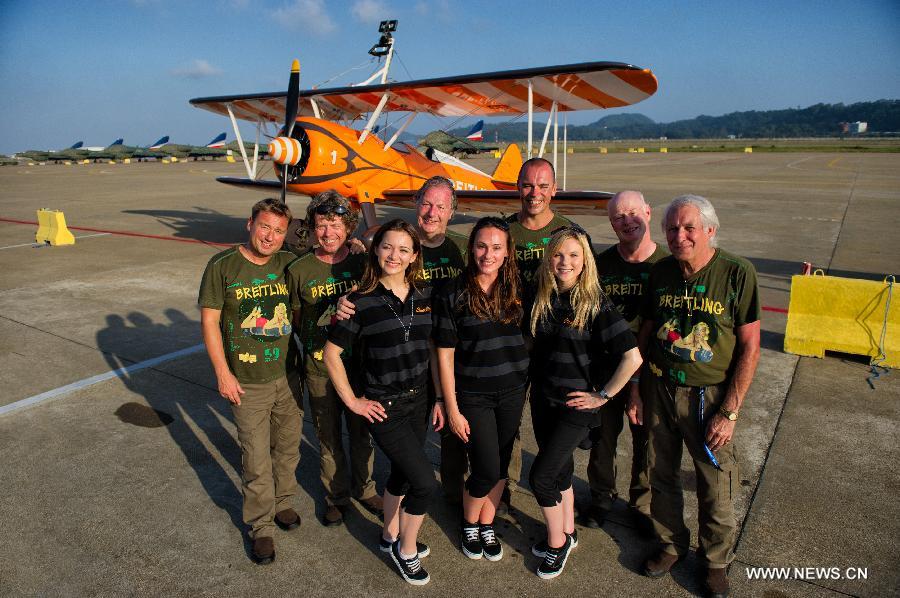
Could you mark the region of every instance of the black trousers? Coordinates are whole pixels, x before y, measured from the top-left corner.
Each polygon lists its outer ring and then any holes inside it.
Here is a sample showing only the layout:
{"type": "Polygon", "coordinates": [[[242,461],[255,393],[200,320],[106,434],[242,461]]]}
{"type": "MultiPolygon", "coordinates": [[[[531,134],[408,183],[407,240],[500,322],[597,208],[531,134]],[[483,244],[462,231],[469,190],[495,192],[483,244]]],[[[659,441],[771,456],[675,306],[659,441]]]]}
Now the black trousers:
{"type": "Polygon", "coordinates": [[[533,387],[531,406],[533,427],[539,451],[530,471],[529,482],[539,505],[543,507],[553,507],[561,501],[561,492],[571,488],[574,471],[573,453],[580,443],[588,436],[590,429],[598,420],[596,412],[572,409],[561,403],[553,403],[533,387]]]}
{"type": "Polygon", "coordinates": [[[498,482],[506,477],[515,438],[519,428],[526,395],[526,385],[518,388],[490,393],[479,393],[457,392],[457,400],[460,411],[469,423],[470,431],[469,441],[465,444],[469,458],[471,473],[466,482],[466,489],[473,498],[484,498],[498,482]]]}
{"type": "Polygon", "coordinates": [[[432,466],[423,449],[428,425],[428,402],[425,389],[414,392],[376,399],[384,406],[387,416],[382,422],[366,423],[374,440],[391,462],[391,471],[386,484],[387,491],[396,496],[404,496],[401,506],[409,515],[424,515],[437,485],[432,466]]]}

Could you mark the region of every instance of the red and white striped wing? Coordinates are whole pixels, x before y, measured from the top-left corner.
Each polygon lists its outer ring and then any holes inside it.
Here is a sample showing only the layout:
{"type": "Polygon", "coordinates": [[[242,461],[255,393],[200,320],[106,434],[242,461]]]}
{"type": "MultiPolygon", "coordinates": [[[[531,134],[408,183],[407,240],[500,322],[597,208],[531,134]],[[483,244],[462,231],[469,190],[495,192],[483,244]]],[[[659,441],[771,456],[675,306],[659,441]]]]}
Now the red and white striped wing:
{"type": "MultiPolygon", "coordinates": [[[[390,94],[385,109],[392,111],[425,112],[440,116],[507,116],[528,112],[528,86],[531,82],[534,112],[548,112],[555,100],[560,111],[593,110],[626,106],[642,101],[655,93],[658,86],[656,78],[650,70],[622,63],[595,62],[412,81],[369,86],[300,91],[298,116],[313,116],[313,110],[310,100],[314,99],[324,119],[353,119],[374,110],[385,92],[390,94]]],[[[195,106],[226,115],[229,105],[237,119],[280,123],[284,117],[286,92],[198,98],[190,100],[195,106]]]]}

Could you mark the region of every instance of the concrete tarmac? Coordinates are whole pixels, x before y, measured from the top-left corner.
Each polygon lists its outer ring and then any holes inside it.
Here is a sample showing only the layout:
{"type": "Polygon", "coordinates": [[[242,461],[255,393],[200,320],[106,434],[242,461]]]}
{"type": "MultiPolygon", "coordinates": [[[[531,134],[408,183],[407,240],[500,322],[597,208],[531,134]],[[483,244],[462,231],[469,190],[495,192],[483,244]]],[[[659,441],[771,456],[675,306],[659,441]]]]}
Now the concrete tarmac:
{"type": "MultiPolygon", "coordinates": [[[[546,583],[533,574],[538,562],[528,548],[544,533],[540,513],[525,480],[536,450],[528,417],[523,424],[525,475],[513,498],[514,511],[497,523],[506,551],[501,562],[468,561],[458,549],[459,511],[436,498],[420,536],[433,550],[424,563],[433,581],[421,589],[406,585],[376,545],[380,522],[360,508],[352,509],[343,528],[323,528],[318,522],[323,494],[318,478],[317,442],[307,415],[299,466],[301,529],[276,534],[277,560],[264,568],[251,563],[241,518],[240,457],[230,410],[219,395],[204,351],[189,352],[139,369],[119,370],[200,344],[197,288],[207,260],[226,245],[244,241],[250,205],[261,196],[215,183],[215,175],[243,176],[241,164],[187,163],[0,168],[0,384],[0,474],[5,491],[0,499],[0,595],[7,596],[305,594],[311,596],[420,594],[425,595],[689,595],[701,592],[694,553],[662,580],[649,580],[638,571],[654,544],[639,537],[621,499],[601,530],[579,528],[579,544],[561,577],[546,583]],[[71,247],[33,246],[35,211],[43,207],[62,210],[78,241],[71,247]],[[58,393],[24,409],[18,401],[58,393]]],[[[897,467],[900,384],[895,371],[867,386],[868,366],[856,357],[799,358],[782,352],[791,277],[806,260],[837,275],[881,280],[900,265],[900,157],[895,154],[672,154],[571,155],[566,174],[569,189],[642,189],[654,208],[653,237],[663,243],[658,210],[675,195],[690,192],[711,198],[720,216],[720,245],[753,261],[759,271],[763,314],[763,348],[759,369],[737,426],[742,481],[736,504],[742,528],[730,577],[734,596],[880,596],[900,593],[900,569],[891,561],[900,534],[897,467]],[[785,579],[760,581],[758,567],[774,567],[785,579]]],[[[576,217],[601,248],[616,240],[603,213],[576,217]]],[[[685,515],[696,545],[696,506],[692,465],[684,460],[685,515]]],[[[627,426],[620,444],[619,490],[626,496],[630,445],[627,426]]],[[[577,453],[576,497],[587,501],[584,451],[577,453]]],[[[464,233],[481,214],[459,211],[452,227],[464,233]]],[[[380,217],[414,217],[408,209],[379,208],[380,217]]],[[[389,466],[379,454],[375,476],[381,488],[389,466]]],[[[427,451],[437,464],[437,436],[431,434],[427,451]]],[[[302,213],[308,200],[293,196],[288,203],[302,213]]],[[[471,163],[489,170],[493,162],[479,157],[471,163]]]]}

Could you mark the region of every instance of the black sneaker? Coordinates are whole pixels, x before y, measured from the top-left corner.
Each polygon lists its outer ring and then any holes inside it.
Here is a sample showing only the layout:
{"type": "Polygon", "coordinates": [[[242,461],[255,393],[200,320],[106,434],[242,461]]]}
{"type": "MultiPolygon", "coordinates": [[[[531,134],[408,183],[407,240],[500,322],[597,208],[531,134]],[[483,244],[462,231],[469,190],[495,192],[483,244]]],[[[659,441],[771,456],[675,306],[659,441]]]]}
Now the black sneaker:
{"type": "Polygon", "coordinates": [[[464,521],[462,525],[461,538],[461,547],[464,554],[469,558],[475,560],[481,559],[483,555],[483,550],[479,534],[479,526],[476,522],[474,525],[464,521]]]}
{"type": "Polygon", "coordinates": [[[409,583],[413,585],[426,585],[430,580],[430,576],[422,567],[418,554],[409,560],[401,557],[399,551],[399,543],[396,542],[391,545],[390,551],[391,557],[403,578],[409,583]]]}
{"type": "MultiPolygon", "coordinates": [[[[534,544],[531,548],[532,554],[540,558],[544,558],[548,549],[548,543],[546,539],[544,539],[534,544]]],[[[575,549],[578,545],[577,534],[577,530],[574,530],[572,534],[566,534],[571,540],[571,545],[570,549],[575,549]]]]}
{"type": "Polygon", "coordinates": [[[563,546],[559,548],[548,548],[545,555],[544,560],[539,566],[537,570],[537,575],[543,579],[551,579],[561,574],[572,547],[572,537],[567,535],[566,540],[563,546]]]}
{"type": "MultiPolygon", "coordinates": [[[[420,542],[416,543],[418,557],[421,559],[426,557],[430,554],[430,550],[429,546],[420,542]]],[[[390,542],[384,539],[382,535],[379,535],[379,549],[383,552],[388,554],[391,550],[391,546],[396,542],[390,542]]]]}
{"type": "Polygon", "coordinates": [[[502,559],[503,555],[502,545],[496,537],[492,524],[480,524],[479,529],[480,542],[483,551],[484,557],[490,561],[498,561],[502,559]]]}

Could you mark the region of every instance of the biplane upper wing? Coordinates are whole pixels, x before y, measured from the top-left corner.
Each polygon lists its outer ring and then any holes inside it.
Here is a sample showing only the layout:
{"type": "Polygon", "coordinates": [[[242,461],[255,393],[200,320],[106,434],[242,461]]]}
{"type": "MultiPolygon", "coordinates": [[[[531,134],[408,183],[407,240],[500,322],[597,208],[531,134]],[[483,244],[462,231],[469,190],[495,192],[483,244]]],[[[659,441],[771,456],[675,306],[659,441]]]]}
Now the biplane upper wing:
{"type": "MultiPolygon", "coordinates": [[[[298,116],[314,116],[313,100],[321,117],[336,120],[351,120],[375,110],[384,95],[389,93],[385,109],[392,111],[423,112],[441,116],[506,116],[527,113],[529,81],[532,89],[533,107],[534,112],[549,112],[555,100],[558,111],[591,110],[626,106],[642,101],[657,91],[657,79],[650,70],[623,63],[605,62],[573,64],[352,87],[302,90],[299,96],[298,116]]],[[[227,116],[229,106],[235,117],[243,120],[282,123],[284,116],[287,91],[280,92],[196,98],[189,101],[195,106],[227,116]]]]}

